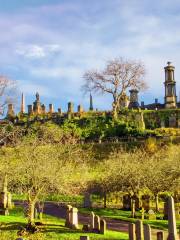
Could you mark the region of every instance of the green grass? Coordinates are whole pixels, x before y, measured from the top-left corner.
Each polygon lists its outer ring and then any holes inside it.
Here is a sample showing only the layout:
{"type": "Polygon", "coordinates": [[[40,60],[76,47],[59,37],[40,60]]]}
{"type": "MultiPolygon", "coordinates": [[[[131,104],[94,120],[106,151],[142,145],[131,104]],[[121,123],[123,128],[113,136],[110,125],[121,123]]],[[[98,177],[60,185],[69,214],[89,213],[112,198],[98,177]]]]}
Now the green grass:
{"type": "MultiPolygon", "coordinates": [[[[57,218],[47,215],[45,215],[43,219],[43,226],[40,227],[40,232],[36,234],[26,236],[25,240],[26,239],[31,240],[47,240],[51,239],[56,240],[65,239],[69,240],[73,239],[75,240],[79,240],[80,236],[85,235],[86,235],[90,236],[90,240],[100,239],[103,240],[110,239],[108,240],[124,239],[124,240],[128,239],[128,235],[126,233],[122,233],[113,231],[109,231],[104,235],[97,234],[91,233],[83,233],[81,230],[72,230],[65,227],[64,226],[65,221],[62,219],[57,218]]],[[[10,212],[10,216],[0,216],[0,238],[1,240],[5,240],[9,239],[14,240],[17,238],[17,232],[21,227],[25,227],[25,225],[27,222],[26,218],[23,216],[23,212],[22,208],[19,207],[14,209],[10,212]]],[[[83,227],[80,224],[80,229],[83,227]]]]}
{"type": "MultiPolygon", "coordinates": [[[[127,211],[116,209],[111,209],[91,208],[81,208],[78,210],[82,213],[89,213],[92,211],[96,214],[100,216],[106,217],[109,218],[117,219],[134,223],[135,221],[136,223],[136,219],[131,218],[131,211],[127,211]]],[[[148,224],[153,228],[165,230],[168,228],[168,221],[166,220],[150,220],[146,219],[142,221],[144,224],[148,224]]],[[[177,221],[177,228],[180,228],[180,221],[177,221]]],[[[135,213],[137,214],[137,218],[140,218],[141,214],[140,211],[139,213],[135,213]]],[[[156,216],[162,217],[162,215],[160,214],[156,216]]]]}

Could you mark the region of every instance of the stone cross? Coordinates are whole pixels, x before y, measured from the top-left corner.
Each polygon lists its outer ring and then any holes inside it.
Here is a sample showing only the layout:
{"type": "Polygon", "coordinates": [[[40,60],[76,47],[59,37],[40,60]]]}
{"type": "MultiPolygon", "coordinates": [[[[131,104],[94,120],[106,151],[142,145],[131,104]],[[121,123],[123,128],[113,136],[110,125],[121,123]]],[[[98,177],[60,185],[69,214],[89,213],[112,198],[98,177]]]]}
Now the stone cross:
{"type": "Polygon", "coordinates": [[[144,226],[144,240],[151,240],[152,239],[151,236],[151,230],[150,225],[146,224],[144,226]]]}
{"type": "Polygon", "coordinates": [[[136,240],[144,240],[143,235],[143,225],[141,220],[137,220],[136,225],[136,240]]]}
{"type": "Polygon", "coordinates": [[[103,219],[101,219],[100,222],[100,232],[101,234],[105,234],[106,232],[107,225],[105,220],[103,219]]]}
{"type": "Polygon", "coordinates": [[[129,223],[129,240],[135,240],[136,238],[135,228],[135,224],[131,223],[129,223]]]}
{"type": "Polygon", "coordinates": [[[169,197],[168,200],[168,240],[177,240],[177,234],[176,223],[175,212],[174,201],[173,197],[169,197]]]}

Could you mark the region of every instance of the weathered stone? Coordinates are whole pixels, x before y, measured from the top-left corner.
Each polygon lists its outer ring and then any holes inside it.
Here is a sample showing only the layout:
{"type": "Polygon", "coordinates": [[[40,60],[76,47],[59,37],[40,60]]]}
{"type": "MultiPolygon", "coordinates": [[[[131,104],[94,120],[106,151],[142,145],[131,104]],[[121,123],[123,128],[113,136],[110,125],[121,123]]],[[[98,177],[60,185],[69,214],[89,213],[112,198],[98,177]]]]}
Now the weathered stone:
{"type": "Polygon", "coordinates": [[[92,206],[91,199],[91,195],[89,193],[85,193],[84,196],[84,207],[87,208],[91,208],[92,206]]]}
{"type": "Polygon", "coordinates": [[[176,223],[175,212],[174,201],[173,197],[169,197],[168,200],[168,240],[177,240],[177,234],[176,223]]]}
{"type": "Polygon", "coordinates": [[[66,208],[66,218],[65,225],[66,227],[70,227],[71,216],[71,212],[69,211],[73,208],[72,207],[71,205],[67,205],[66,208]]]}
{"type": "Polygon", "coordinates": [[[105,225],[107,225],[105,220],[104,219],[100,219],[100,232],[101,234],[105,234],[106,232],[106,230],[107,226],[105,225]]]}
{"type": "Polygon", "coordinates": [[[163,231],[159,231],[158,233],[157,231],[157,240],[164,240],[164,232],[163,231]]]}
{"type": "Polygon", "coordinates": [[[78,229],[79,228],[78,223],[78,209],[76,208],[71,208],[70,211],[70,224],[71,228],[76,229],[78,229]]]}
{"type": "Polygon", "coordinates": [[[90,227],[92,231],[94,228],[94,223],[95,219],[94,221],[95,216],[94,212],[91,212],[90,217],[90,227]]]}
{"type": "Polygon", "coordinates": [[[100,230],[100,217],[96,215],[95,214],[94,221],[94,228],[95,232],[98,232],[99,234],[100,230]]]}
{"type": "Polygon", "coordinates": [[[80,240],[89,240],[89,236],[80,236],[80,240]]]}
{"type": "Polygon", "coordinates": [[[144,224],[144,240],[151,240],[152,239],[151,236],[151,229],[150,225],[146,224],[145,226],[144,224]]]}
{"type": "Polygon", "coordinates": [[[137,220],[136,225],[136,240],[144,240],[143,227],[142,221],[141,220],[137,220]]]}
{"type": "Polygon", "coordinates": [[[129,240],[135,240],[136,238],[135,224],[131,223],[129,223],[129,240]]]}

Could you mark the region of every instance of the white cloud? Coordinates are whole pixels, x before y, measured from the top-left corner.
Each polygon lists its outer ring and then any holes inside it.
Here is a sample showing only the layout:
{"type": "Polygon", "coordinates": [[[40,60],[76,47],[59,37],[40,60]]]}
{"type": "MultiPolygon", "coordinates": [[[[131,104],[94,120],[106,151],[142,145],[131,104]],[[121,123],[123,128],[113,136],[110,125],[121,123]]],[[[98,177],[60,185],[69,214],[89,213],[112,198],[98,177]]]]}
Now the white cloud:
{"type": "Polygon", "coordinates": [[[32,44],[17,44],[17,46],[15,50],[15,53],[19,55],[23,56],[27,58],[34,59],[44,58],[50,55],[55,53],[59,53],[61,49],[60,46],[61,45],[55,44],[40,45],[32,44]]]}

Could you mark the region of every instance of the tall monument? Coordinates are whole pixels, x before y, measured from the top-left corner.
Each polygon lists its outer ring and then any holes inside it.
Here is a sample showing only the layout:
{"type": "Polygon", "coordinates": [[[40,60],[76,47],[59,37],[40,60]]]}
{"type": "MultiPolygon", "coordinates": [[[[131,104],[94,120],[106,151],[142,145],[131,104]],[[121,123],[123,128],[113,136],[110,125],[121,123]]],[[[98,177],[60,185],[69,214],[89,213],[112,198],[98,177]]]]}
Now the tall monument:
{"type": "Polygon", "coordinates": [[[21,113],[25,113],[25,101],[24,94],[22,92],[21,101],[21,113]]]}
{"type": "Polygon", "coordinates": [[[176,84],[174,76],[174,73],[175,67],[171,65],[171,62],[167,62],[167,66],[165,68],[164,66],[165,72],[165,83],[164,81],[165,89],[165,108],[176,108],[177,101],[176,90],[176,84]]]}

